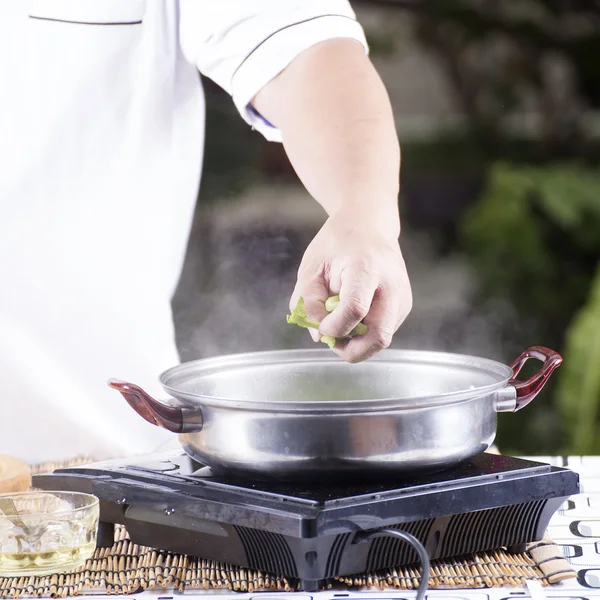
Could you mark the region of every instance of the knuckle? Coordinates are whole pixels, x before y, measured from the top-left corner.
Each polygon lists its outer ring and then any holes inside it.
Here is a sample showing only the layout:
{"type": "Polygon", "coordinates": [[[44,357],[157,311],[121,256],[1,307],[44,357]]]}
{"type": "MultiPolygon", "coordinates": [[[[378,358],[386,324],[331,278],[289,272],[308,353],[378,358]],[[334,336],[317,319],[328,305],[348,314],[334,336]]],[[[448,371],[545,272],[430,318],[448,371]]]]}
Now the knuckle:
{"type": "Polygon", "coordinates": [[[370,307],[365,300],[356,296],[352,296],[347,299],[346,304],[346,309],[347,313],[352,319],[359,320],[366,316],[369,311],[370,307]]]}
{"type": "Polygon", "coordinates": [[[377,261],[371,253],[367,252],[368,253],[363,253],[359,256],[348,259],[346,269],[351,276],[362,281],[369,281],[374,278],[381,268],[377,261]]]}
{"type": "Polygon", "coordinates": [[[393,337],[393,332],[389,329],[385,328],[381,329],[382,328],[373,331],[373,346],[377,349],[386,349],[391,345],[393,337]]]}
{"type": "Polygon", "coordinates": [[[353,264],[354,268],[357,272],[367,276],[372,273],[375,260],[371,253],[367,251],[367,253],[362,254],[359,258],[355,259],[353,264]]]}

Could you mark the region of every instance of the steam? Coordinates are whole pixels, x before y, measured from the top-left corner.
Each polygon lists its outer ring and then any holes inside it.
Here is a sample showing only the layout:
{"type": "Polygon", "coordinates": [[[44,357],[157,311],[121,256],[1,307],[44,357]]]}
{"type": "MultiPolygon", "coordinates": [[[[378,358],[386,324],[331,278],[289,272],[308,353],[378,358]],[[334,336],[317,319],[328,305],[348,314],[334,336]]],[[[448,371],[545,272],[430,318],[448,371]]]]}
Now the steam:
{"type": "MultiPolygon", "coordinates": [[[[269,224],[270,215],[265,213],[263,218],[258,214],[249,222],[226,229],[196,231],[191,244],[179,289],[174,304],[174,316],[182,361],[230,353],[288,348],[315,347],[307,332],[287,325],[285,320],[298,266],[305,249],[319,226],[283,221],[269,224]]],[[[505,361],[514,358],[512,349],[504,348],[501,335],[504,325],[514,320],[514,310],[507,302],[496,300],[475,311],[471,301],[474,278],[461,255],[441,259],[434,252],[432,242],[427,235],[411,231],[405,224],[402,235],[402,247],[413,286],[414,309],[395,336],[392,347],[433,350],[464,353],[505,361]]]]}
{"type": "Polygon", "coordinates": [[[502,335],[506,324],[515,320],[515,311],[509,303],[502,299],[495,299],[484,306],[475,308],[472,300],[475,289],[476,279],[463,256],[457,255],[440,258],[433,250],[433,242],[426,234],[407,231],[405,226],[403,233],[402,246],[413,289],[413,310],[394,338],[393,347],[443,351],[469,354],[505,361],[511,350],[503,346],[502,335]]]}
{"type": "Polygon", "coordinates": [[[174,315],[181,358],[187,360],[231,353],[289,348],[313,347],[314,343],[307,332],[288,326],[285,317],[289,310],[289,300],[295,285],[298,266],[305,248],[316,231],[298,231],[293,226],[265,225],[257,221],[246,224],[243,230],[213,232],[211,243],[191,245],[174,306],[174,315]]]}

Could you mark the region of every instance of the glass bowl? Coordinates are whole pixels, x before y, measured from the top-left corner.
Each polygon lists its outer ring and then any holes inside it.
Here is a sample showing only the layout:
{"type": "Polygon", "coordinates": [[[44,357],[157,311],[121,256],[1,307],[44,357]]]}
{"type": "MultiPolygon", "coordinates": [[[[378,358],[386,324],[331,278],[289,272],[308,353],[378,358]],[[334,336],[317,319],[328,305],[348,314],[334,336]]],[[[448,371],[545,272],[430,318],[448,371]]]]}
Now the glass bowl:
{"type": "Polygon", "coordinates": [[[0,494],[0,577],[16,577],[28,575],[43,575],[71,571],[84,564],[95,552],[99,514],[99,502],[97,497],[89,494],[73,492],[59,492],[32,491],[22,493],[0,494]]]}

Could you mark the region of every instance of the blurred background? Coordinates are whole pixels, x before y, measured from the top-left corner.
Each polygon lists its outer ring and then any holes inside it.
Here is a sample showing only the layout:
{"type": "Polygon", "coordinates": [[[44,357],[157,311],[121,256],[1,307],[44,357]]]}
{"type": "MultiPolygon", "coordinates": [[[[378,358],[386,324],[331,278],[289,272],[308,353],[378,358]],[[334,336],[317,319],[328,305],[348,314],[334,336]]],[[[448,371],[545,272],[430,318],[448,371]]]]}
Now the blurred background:
{"type": "MultiPolygon", "coordinates": [[[[470,353],[509,363],[530,345],[546,345],[564,354],[564,363],[535,402],[517,415],[500,414],[498,441],[501,452],[517,454],[600,454],[600,84],[600,2],[593,0],[514,0],[508,3],[471,0],[354,0],[353,7],[365,28],[375,63],[391,95],[403,154],[400,203],[403,222],[401,241],[414,291],[414,310],[394,338],[393,347],[470,353]]],[[[204,81],[207,99],[207,139],[204,173],[184,270],[172,304],[182,361],[231,352],[313,346],[306,331],[286,324],[285,317],[302,253],[325,219],[325,214],[299,183],[280,145],[266,142],[242,121],[228,96],[209,81],[204,81]]],[[[529,363],[522,376],[530,374],[540,365],[529,363]]]]}

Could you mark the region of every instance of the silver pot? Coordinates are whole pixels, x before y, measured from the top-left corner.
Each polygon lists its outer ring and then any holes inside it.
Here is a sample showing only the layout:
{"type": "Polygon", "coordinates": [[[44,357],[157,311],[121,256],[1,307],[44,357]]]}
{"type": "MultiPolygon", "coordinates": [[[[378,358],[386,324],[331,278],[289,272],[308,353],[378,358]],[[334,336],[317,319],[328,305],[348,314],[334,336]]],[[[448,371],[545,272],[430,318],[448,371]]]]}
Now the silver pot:
{"type": "Polygon", "coordinates": [[[163,387],[173,398],[166,402],[158,402],[136,385],[113,379],[108,384],[119,392],[145,420],[178,434],[183,449],[195,460],[212,468],[249,476],[303,479],[344,476],[382,476],[385,472],[402,473],[446,468],[487,450],[496,436],[497,412],[517,412],[534,398],[563,359],[556,352],[542,347],[531,347],[509,366],[483,358],[437,352],[386,350],[364,363],[348,364],[327,349],[249,353],[193,361],[170,368],[159,377],[163,387]],[[527,359],[533,357],[543,362],[539,371],[525,382],[514,379],[527,359]]]}

